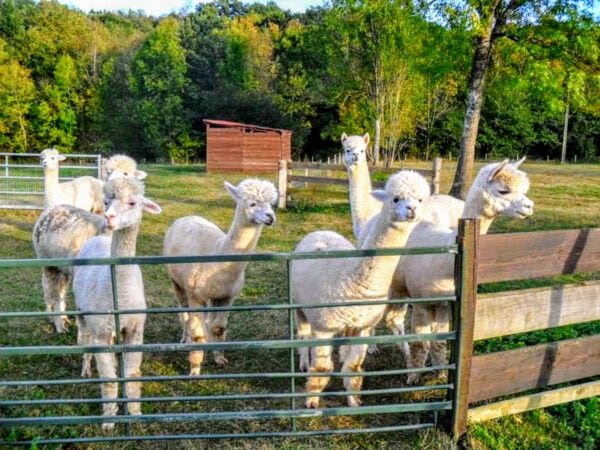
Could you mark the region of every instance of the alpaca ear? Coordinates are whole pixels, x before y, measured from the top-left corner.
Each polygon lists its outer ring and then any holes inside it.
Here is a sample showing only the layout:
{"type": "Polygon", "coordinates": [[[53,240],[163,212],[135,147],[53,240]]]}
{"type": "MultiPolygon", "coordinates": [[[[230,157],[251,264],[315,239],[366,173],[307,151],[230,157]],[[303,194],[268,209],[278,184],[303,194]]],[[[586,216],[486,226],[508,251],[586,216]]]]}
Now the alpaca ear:
{"type": "Polygon", "coordinates": [[[341,136],[341,142],[343,142],[347,140],[348,138],[348,136],[344,131],[341,136]]]}
{"type": "Polygon", "coordinates": [[[363,139],[366,145],[367,144],[368,144],[370,140],[370,137],[368,132],[363,135],[363,139]]]}
{"type": "Polygon", "coordinates": [[[59,160],[57,161],[62,161],[66,160],[66,157],[63,155],[58,155],[57,159],[59,160]]]}
{"type": "Polygon", "coordinates": [[[492,172],[489,176],[487,181],[489,182],[487,183],[491,183],[498,174],[503,171],[505,167],[509,164],[509,159],[506,159],[500,163],[492,172]]]}
{"type": "Polygon", "coordinates": [[[142,180],[146,178],[147,177],[147,173],[143,171],[139,170],[135,170],[134,175],[134,177],[138,179],[138,180],[142,180]]]}
{"type": "Polygon", "coordinates": [[[387,192],[384,190],[373,190],[375,191],[371,191],[371,195],[377,200],[381,202],[385,202],[387,200],[388,196],[387,192]]]}
{"type": "Polygon", "coordinates": [[[157,204],[151,200],[145,197],[142,198],[142,203],[145,211],[150,213],[153,214],[159,214],[162,212],[162,208],[157,204]]]}
{"type": "Polygon", "coordinates": [[[514,168],[517,168],[525,161],[526,157],[527,156],[523,156],[522,158],[515,162],[511,164],[514,168]]]}
{"type": "Polygon", "coordinates": [[[241,200],[240,199],[240,196],[236,187],[229,183],[230,182],[225,181],[224,183],[225,187],[231,196],[237,201],[241,200]]]}

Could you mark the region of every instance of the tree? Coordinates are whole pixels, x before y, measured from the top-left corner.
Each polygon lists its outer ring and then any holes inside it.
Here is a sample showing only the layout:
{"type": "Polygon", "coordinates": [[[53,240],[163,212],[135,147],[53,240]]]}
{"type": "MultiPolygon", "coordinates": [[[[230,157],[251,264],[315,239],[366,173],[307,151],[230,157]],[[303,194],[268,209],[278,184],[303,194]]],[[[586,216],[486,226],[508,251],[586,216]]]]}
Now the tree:
{"type": "MultiPolygon", "coordinates": [[[[463,5],[465,16],[472,17],[472,25],[475,41],[470,79],[468,89],[468,96],[457,168],[452,187],[451,194],[460,198],[465,198],[467,190],[472,181],[476,142],[484,94],[485,78],[492,58],[494,45],[498,39],[510,35],[514,40],[519,38],[519,30],[533,23],[545,26],[550,23],[559,23],[565,20],[575,21],[579,20],[578,7],[582,2],[575,0],[558,0],[549,2],[541,0],[466,0],[463,5]],[[564,16],[566,10],[574,14],[564,16]]],[[[449,2],[441,2],[444,6],[449,2]]]]}
{"type": "Polygon", "coordinates": [[[155,30],[151,33],[138,51],[133,61],[131,79],[135,116],[135,120],[140,128],[142,141],[139,156],[152,159],[167,158],[171,160],[188,159],[194,150],[188,148],[190,128],[183,101],[189,82],[186,75],[185,54],[180,42],[179,29],[181,24],[173,17],[168,17],[159,23],[155,30]],[[188,147],[185,153],[181,153],[184,147],[188,147]]]}
{"type": "Polygon", "coordinates": [[[10,57],[4,48],[6,43],[0,38],[0,148],[8,152],[27,152],[29,148],[29,120],[28,116],[33,104],[36,94],[36,90],[29,71],[25,68],[14,58],[10,57]]]}

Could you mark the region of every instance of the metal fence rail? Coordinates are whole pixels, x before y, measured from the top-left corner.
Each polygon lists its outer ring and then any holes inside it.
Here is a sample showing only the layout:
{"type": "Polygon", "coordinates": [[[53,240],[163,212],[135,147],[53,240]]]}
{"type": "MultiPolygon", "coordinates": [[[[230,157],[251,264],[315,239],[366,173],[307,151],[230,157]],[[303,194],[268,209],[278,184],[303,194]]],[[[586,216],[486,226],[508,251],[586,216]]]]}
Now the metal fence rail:
{"type": "MultiPolygon", "coordinates": [[[[342,337],[327,339],[295,339],[294,313],[298,306],[291,300],[291,261],[299,259],[340,258],[438,253],[460,254],[459,245],[437,248],[360,250],[328,252],[255,254],[176,257],[145,257],[92,259],[0,260],[0,268],[40,268],[45,266],[92,265],[111,265],[113,292],[117,292],[115,266],[132,264],[151,265],[224,261],[252,261],[285,262],[287,274],[287,298],[275,299],[273,304],[188,308],[152,308],[144,310],[120,310],[117,303],[109,310],[92,314],[114,315],[117,325],[120,314],[176,314],[193,311],[236,311],[242,313],[260,311],[287,311],[287,318],[281,327],[288,327],[287,338],[200,343],[147,343],[139,345],[123,345],[118,338],[115,345],[105,346],[55,345],[0,347],[0,361],[6,358],[36,358],[102,352],[116,353],[120,369],[117,378],[104,379],[54,378],[50,372],[40,378],[24,379],[17,377],[0,381],[1,398],[0,403],[0,445],[61,444],[193,439],[280,437],[294,437],[416,430],[435,426],[439,421],[438,413],[453,410],[455,400],[453,371],[458,368],[453,355],[449,364],[418,369],[393,369],[366,371],[359,374],[370,379],[399,377],[411,372],[449,371],[449,381],[430,386],[377,386],[357,392],[331,390],[316,394],[299,391],[295,382],[311,376],[330,376],[334,378],[356,376],[355,372],[309,373],[296,371],[294,348],[324,345],[385,344],[423,340],[448,340],[454,343],[458,338],[456,331],[418,335],[383,335],[367,337],[342,337]],[[124,378],[122,355],[128,352],[163,355],[171,352],[208,351],[217,349],[270,351],[287,349],[288,369],[262,372],[205,373],[195,376],[157,374],[124,378]],[[76,395],[64,398],[62,390],[50,398],[30,398],[31,387],[55,388],[94,385],[108,381],[120,383],[120,396],[115,400],[102,400],[97,390],[88,397],[76,390],[76,395]],[[203,391],[178,395],[155,395],[129,400],[124,394],[124,383],[138,381],[162,386],[173,383],[187,391],[191,389],[191,383],[202,383],[203,391]],[[376,404],[357,407],[326,407],[316,410],[297,405],[296,401],[308,396],[337,397],[358,393],[367,397],[378,396],[376,404]],[[258,392],[223,392],[211,389],[210,383],[250,379],[265,380],[258,392]],[[118,403],[124,415],[110,417],[97,415],[101,404],[109,401],[118,403]],[[333,425],[327,421],[341,416],[367,418],[357,427],[333,425]],[[102,435],[99,424],[107,422],[126,424],[122,434],[102,435]],[[125,404],[139,400],[145,408],[144,415],[129,415],[125,404]],[[439,391],[428,400],[406,401],[412,394],[439,391]],[[177,423],[195,422],[193,434],[176,427],[177,423]],[[172,432],[166,434],[162,426],[175,427],[172,432]],[[306,421],[313,419],[321,422],[309,426],[306,421]],[[222,403],[231,404],[231,408],[223,410],[222,403]],[[202,423],[213,424],[207,429],[201,428],[202,423]],[[255,424],[269,423],[264,429],[255,424]],[[414,414],[420,414],[418,420],[414,420],[414,414]],[[214,402],[222,402],[214,408],[214,402]],[[158,429],[152,427],[163,423],[158,429]]],[[[22,311],[0,311],[0,320],[29,319],[64,314],[60,312],[22,311]]],[[[457,296],[423,299],[391,299],[379,303],[437,302],[444,301],[456,303],[457,296]]],[[[303,308],[375,304],[372,300],[355,302],[303,305],[303,308]]],[[[67,311],[72,316],[91,314],[75,311],[67,311]]]]}
{"type": "MultiPolygon", "coordinates": [[[[44,209],[44,170],[39,161],[40,155],[36,153],[0,153],[0,209],[44,209]]],[[[94,177],[101,178],[102,168],[102,160],[101,155],[78,154],[63,154],[67,159],[65,164],[60,165],[60,181],[68,181],[77,176],[89,175],[94,177]]]]}

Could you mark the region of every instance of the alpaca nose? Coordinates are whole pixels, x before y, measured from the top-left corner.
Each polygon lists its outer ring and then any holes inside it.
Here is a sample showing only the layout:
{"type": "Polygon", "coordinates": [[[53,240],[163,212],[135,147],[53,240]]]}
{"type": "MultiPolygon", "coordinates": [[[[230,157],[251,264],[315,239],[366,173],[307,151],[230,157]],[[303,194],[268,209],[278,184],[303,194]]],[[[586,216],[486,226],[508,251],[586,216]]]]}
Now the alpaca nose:
{"type": "Polygon", "coordinates": [[[116,215],[112,214],[106,214],[105,217],[106,223],[109,228],[113,226],[114,226],[113,222],[116,218],[116,215]]]}
{"type": "Polygon", "coordinates": [[[408,204],[406,207],[408,211],[407,217],[411,219],[416,217],[416,213],[417,207],[416,205],[408,204]]]}
{"type": "Polygon", "coordinates": [[[271,225],[275,222],[275,218],[274,214],[270,213],[266,213],[265,222],[266,225],[271,225]]]}

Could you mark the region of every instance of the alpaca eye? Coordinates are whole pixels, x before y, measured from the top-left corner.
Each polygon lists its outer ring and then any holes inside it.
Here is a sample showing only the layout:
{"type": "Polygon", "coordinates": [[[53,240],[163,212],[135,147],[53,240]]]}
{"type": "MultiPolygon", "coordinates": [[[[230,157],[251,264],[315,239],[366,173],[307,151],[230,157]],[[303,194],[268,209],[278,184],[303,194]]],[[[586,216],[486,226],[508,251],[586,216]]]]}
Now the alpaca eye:
{"type": "Polygon", "coordinates": [[[136,202],[132,201],[128,203],[130,207],[131,206],[132,207],[136,205],[136,202]]]}
{"type": "Polygon", "coordinates": [[[505,189],[500,189],[502,190],[498,190],[498,193],[501,195],[506,195],[510,193],[510,191],[505,189]]]}
{"type": "Polygon", "coordinates": [[[249,207],[255,207],[256,205],[256,203],[254,202],[250,202],[249,205],[249,207]]]}
{"type": "Polygon", "coordinates": [[[400,197],[394,197],[393,200],[394,203],[398,203],[400,201],[400,197]]]}

